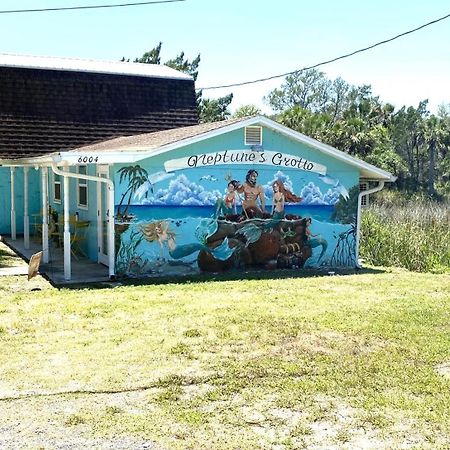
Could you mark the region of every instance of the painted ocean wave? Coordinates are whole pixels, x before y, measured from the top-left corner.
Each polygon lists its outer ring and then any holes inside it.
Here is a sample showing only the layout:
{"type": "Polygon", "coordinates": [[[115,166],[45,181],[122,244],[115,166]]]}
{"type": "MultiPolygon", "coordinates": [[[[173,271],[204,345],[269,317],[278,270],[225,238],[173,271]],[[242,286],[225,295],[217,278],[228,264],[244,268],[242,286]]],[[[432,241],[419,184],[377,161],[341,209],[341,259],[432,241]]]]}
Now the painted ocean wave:
{"type": "MultiPolygon", "coordinates": [[[[132,215],[138,221],[167,220],[181,220],[189,218],[209,218],[213,216],[215,210],[214,206],[167,206],[133,205],[129,207],[128,213],[132,215]]],[[[285,213],[298,215],[302,217],[310,217],[314,220],[325,222],[330,222],[334,207],[327,205],[308,206],[298,205],[285,205],[285,213]]],[[[238,214],[242,208],[238,207],[238,214]]]]}

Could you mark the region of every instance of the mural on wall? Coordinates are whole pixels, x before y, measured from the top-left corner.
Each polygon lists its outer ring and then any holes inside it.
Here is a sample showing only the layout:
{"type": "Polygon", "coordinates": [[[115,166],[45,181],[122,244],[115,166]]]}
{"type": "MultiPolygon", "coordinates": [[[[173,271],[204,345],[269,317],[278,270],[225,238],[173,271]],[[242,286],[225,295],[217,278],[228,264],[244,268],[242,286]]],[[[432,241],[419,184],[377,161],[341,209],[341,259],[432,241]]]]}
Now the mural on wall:
{"type": "Polygon", "coordinates": [[[116,222],[117,273],[133,275],[179,275],[200,272],[216,272],[237,269],[260,269],[355,266],[355,220],[359,186],[347,186],[345,182],[327,173],[327,168],[314,162],[277,152],[225,151],[166,161],[163,167],[153,167],[151,159],[140,165],[122,167],[118,172],[119,182],[116,222]]]}

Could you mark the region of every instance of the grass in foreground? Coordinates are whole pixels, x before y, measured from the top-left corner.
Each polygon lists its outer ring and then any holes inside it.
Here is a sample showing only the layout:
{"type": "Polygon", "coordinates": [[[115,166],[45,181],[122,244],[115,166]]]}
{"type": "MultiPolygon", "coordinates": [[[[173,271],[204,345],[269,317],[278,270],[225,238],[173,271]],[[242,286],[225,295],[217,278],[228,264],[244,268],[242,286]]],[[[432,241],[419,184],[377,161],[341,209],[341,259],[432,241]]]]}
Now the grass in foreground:
{"type": "Polygon", "coordinates": [[[23,260],[18,256],[7,246],[1,242],[1,235],[0,238],[0,268],[10,267],[14,267],[19,266],[25,264],[23,260]]]}
{"type": "Polygon", "coordinates": [[[39,292],[30,292],[30,286],[20,286],[17,278],[0,281],[0,389],[2,398],[31,394],[28,398],[1,401],[3,423],[47,423],[65,435],[115,436],[156,441],[167,449],[257,449],[338,448],[450,448],[450,383],[446,369],[450,363],[450,277],[446,275],[418,274],[394,269],[385,273],[342,276],[116,287],[112,289],[56,290],[48,287],[39,292]],[[60,393],[53,396],[34,395],[60,393]]]}

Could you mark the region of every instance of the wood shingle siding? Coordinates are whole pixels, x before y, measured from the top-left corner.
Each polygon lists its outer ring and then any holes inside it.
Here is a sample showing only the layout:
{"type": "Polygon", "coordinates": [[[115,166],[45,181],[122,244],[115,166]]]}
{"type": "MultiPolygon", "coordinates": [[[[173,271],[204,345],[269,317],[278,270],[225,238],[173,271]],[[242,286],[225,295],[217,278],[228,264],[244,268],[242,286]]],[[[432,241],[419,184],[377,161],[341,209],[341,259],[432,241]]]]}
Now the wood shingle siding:
{"type": "Polygon", "coordinates": [[[120,136],[127,136],[198,124],[194,84],[192,80],[66,71],[9,67],[0,67],[0,157],[13,158],[36,156],[60,150],[66,150],[120,136]]]}

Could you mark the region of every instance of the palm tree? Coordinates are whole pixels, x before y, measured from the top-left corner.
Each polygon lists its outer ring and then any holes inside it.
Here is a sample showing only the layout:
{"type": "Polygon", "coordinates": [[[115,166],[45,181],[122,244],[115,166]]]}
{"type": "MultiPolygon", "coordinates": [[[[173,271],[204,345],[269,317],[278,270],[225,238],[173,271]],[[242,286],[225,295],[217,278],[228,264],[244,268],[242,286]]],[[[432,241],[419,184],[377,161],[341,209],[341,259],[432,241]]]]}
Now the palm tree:
{"type": "Polygon", "coordinates": [[[428,120],[427,120],[424,131],[424,141],[428,148],[428,184],[427,189],[429,197],[434,197],[436,193],[435,189],[436,157],[436,153],[444,147],[446,146],[448,135],[448,130],[446,130],[446,122],[432,114],[428,120]]]}
{"type": "Polygon", "coordinates": [[[133,195],[136,191],[148,178],[148,172],[143,168],[138,165],[133,166],[128,166],[121,168],[118,172],[120,173],[119,184],[120,184],[124,181],[128,181],[128,187],[122,194],[117,210],[117,217],[122,219],[127,217],[128,212],[131,201],[133,195]],[[128,196],[127,204],[122,214],[121,208],[125,199],[128,196]]]}

